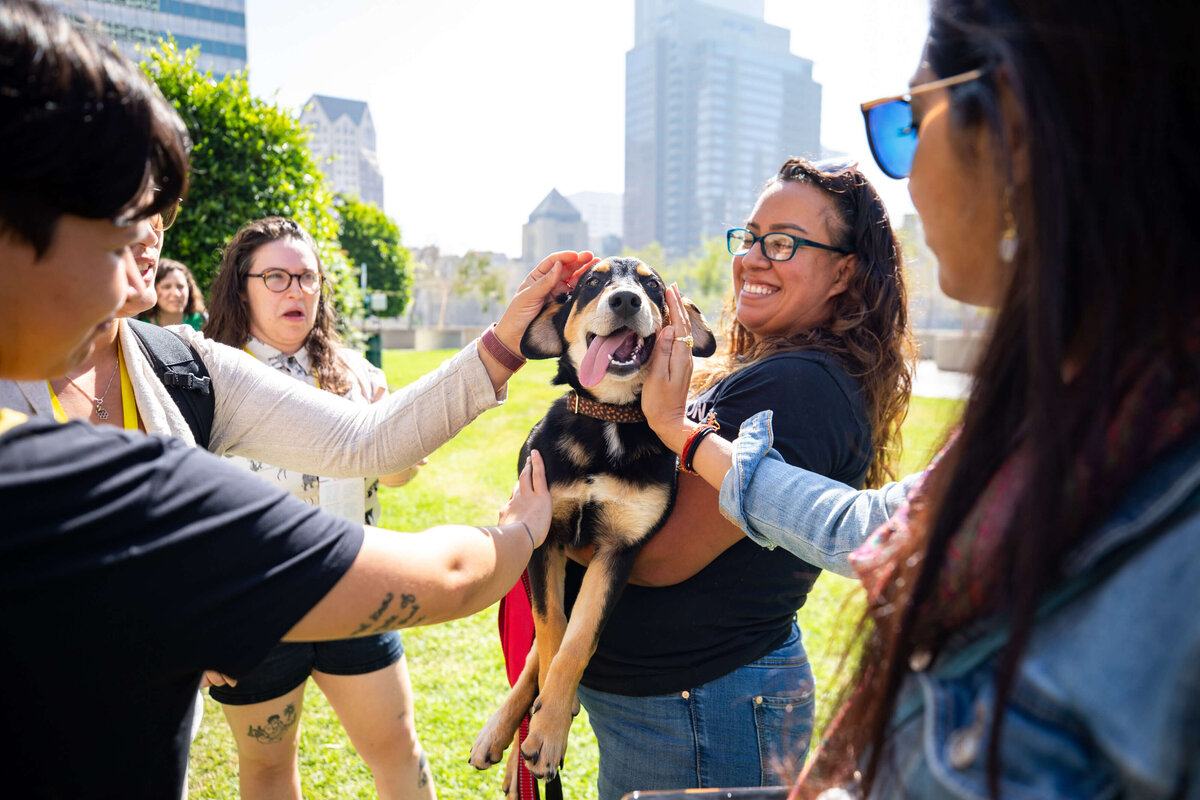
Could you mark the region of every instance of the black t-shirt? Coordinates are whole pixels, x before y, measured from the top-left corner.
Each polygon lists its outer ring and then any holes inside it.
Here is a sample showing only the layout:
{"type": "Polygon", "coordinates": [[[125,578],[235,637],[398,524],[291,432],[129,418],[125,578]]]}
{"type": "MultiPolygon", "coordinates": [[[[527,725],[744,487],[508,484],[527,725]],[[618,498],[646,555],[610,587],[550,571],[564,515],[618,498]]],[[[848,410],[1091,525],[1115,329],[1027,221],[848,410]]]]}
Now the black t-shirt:
{"type": "Polygon", "coordinates": [[[157,798],[179,797],[183,784],[192,710],[203,669],[211,668],[235,676],[245,674],[326,594],[354,561],[362,542],[362,527],[323,513],[213,456],[166,437],[136,435],[79,422],[60,424],[34,419],[0,435],[0,703],[10,735],[0,753],[0,773],[11,796],[157,798]]]}
{"type": "MultiPolygon", "coordinates": [[[[581,683],[593,689],[630,696],[647,696],[695,688],[762,657],[782,645],[791,631],[791,623],[821,570],[780,548],[769,550],[743,538],[690,579],[669,587],[627,586],[613,610],[581,683]]],[[[743,369],[699,395],[689,407],[689,417],[699,421],[715,410],[722,436],[732,441],[744,420],[763,410],[773,409],[774,446],[787,462],[858,487],[862,484],[871,460],[871,431],[857,383],[831,357],[817,352],[802,351],[775,355],[743,369]]],[[[584,569],[569,560],[567,579],[568,602],[574,602],[584,569]]]]}

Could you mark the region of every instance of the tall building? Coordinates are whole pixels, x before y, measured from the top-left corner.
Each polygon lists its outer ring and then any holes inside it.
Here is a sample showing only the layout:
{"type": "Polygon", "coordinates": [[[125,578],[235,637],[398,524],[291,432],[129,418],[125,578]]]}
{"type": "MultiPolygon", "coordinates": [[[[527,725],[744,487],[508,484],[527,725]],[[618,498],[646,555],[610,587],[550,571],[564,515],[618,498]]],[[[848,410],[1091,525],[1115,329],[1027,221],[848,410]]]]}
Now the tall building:
{"type": "Polygon", "coordinates": [[[585,191],[570,195],[567,199],[577,208],[587,225],[589,237],[586,247],[601,257],[619,255],[623,246],[623,195],[619,193],[585,191]]]}
{"type": "Polygon", "coordinates": [[[812,61],[790,53],[790,31],[763,22],[763,0],[635,0],[635,45],[626,55],[626,99],[624,241],[635,250],[657,240],[669,255],[682,255],[744,220],[765,182],[790,155],[819,156],[821,86],[812,80],[812,61]]]}
{"type": "Polygon", "coordinates": [[[81,25],[97,24],[100,34],[114,40],[121,52],[135,60],[140,59],[134,48],[139,45],[144,49],[156,46],[160,39],[172,36],[183,50],[199,44],[200,52],[198,63],[202,69],[209,69],[218,77],[245,68],[247,63],[245,0],[191,0],[184,2],[177,0],[48,0],[81,25]]]}
{"type": "Polygon", "coordinates": [[[314,155],[322,161],[322,169],[334,192],[355,196],[383,208],[384,196],[382,174],[376,153],[376,132],[367,102],[317,95],[312,95],[299,116],[301,124],[309,127],[313,136],[310,146],[314,155]]]}
{"type": "Polygon", "coordinates": [[[588,227],[579,210],[556,189],[552,189],[530,215],[522,230],[522,261],[530,265],[535,264],[542,258],[550,253],[561,250],[583,250],[588,241],[588,227]]]}

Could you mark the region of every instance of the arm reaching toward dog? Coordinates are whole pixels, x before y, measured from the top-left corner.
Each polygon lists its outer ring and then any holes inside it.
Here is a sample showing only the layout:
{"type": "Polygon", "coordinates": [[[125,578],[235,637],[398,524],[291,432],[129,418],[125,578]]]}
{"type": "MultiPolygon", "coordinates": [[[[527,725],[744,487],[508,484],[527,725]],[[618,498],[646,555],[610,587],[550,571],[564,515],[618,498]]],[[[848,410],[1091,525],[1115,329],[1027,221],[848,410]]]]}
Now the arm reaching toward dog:
{"type": "MultiPolygon", "coordinates": [[[[667,447],[680,455],[687,440],[701,425],[686,418],[686,406],[693,368],[692,354],[689,346],[676,338],[686,339],[691,333],[688,317],[684,311],[677,286],[673,285],[667,290],[667,301],[672,324],[664,328],[656,342],[649,366],[649,372],[642,391],[642,407],[651,428],[667,447]]],[[[725,475],[732,465],[732,446],[718,436],[703,437],[695,451],[693,469],[713,488],[719,490],[725,475]]]]}
{"type": "MultiPolygon", "coordinates": [[[[553,295],[563,290],[564,282],[581,268],[589,266],[597,261],[591,251],[558,251],[547,256],[527,275],[496,324],[494,333],[501,343],[514,354],[520,354],[520,343],[525,330],[553,295]]],[[[493,383],[497,393],[512,375],[512,371],[497,360],[480,344],[478,348],[480,357],[493,383]]]]}
{"type": "Polygon", "coordinates": [[[472,614],[498,601],[516,583],[533,550],[546,539],[551,515],[551,502],[542,458],[535,449],[522,472],[507,504],[500,510],[498,526],[480,528],[463,525],[441,525],[419,533],[403,534],[366,526],[363,544],[352,565],[336,584],[283,638],[294,642],[343,638],[447,621],[472,614]]]}

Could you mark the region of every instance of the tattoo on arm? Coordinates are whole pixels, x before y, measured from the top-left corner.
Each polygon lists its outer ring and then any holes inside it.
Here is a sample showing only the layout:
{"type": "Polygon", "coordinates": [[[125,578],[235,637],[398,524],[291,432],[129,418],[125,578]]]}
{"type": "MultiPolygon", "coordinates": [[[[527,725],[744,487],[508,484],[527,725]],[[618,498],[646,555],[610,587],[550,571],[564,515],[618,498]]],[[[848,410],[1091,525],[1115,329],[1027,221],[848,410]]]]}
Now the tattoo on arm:
{"type": "Polygon", "coordinates": [[[408,610],[407,616],[395,613],[380,622],[381,618],[396,598],[393,593],[388,592],[381,602],[380,607],[369,615],[369,619],[358,626],[355,630],[350,633],[351,637],[371,633],[376,633],[412,625],[418,624],[424,620],[424,616],[417,617],[420,606],[416,601],[415,595],[409,594],[401,594],[399,611],[408,610]]]}

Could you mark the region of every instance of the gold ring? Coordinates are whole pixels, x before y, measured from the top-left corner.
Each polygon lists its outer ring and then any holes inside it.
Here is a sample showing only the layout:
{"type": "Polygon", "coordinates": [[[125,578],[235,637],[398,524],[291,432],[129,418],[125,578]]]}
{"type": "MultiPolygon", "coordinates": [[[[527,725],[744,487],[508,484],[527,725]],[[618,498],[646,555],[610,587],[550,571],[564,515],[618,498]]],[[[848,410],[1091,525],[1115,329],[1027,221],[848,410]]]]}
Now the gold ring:
{"type": "Polygon", "coordinates": [[[689,335],[685,337],[675,337],[673,341],[685,343],[689,348],[693,348],[694,340],[692,335],[689,335]]]}

